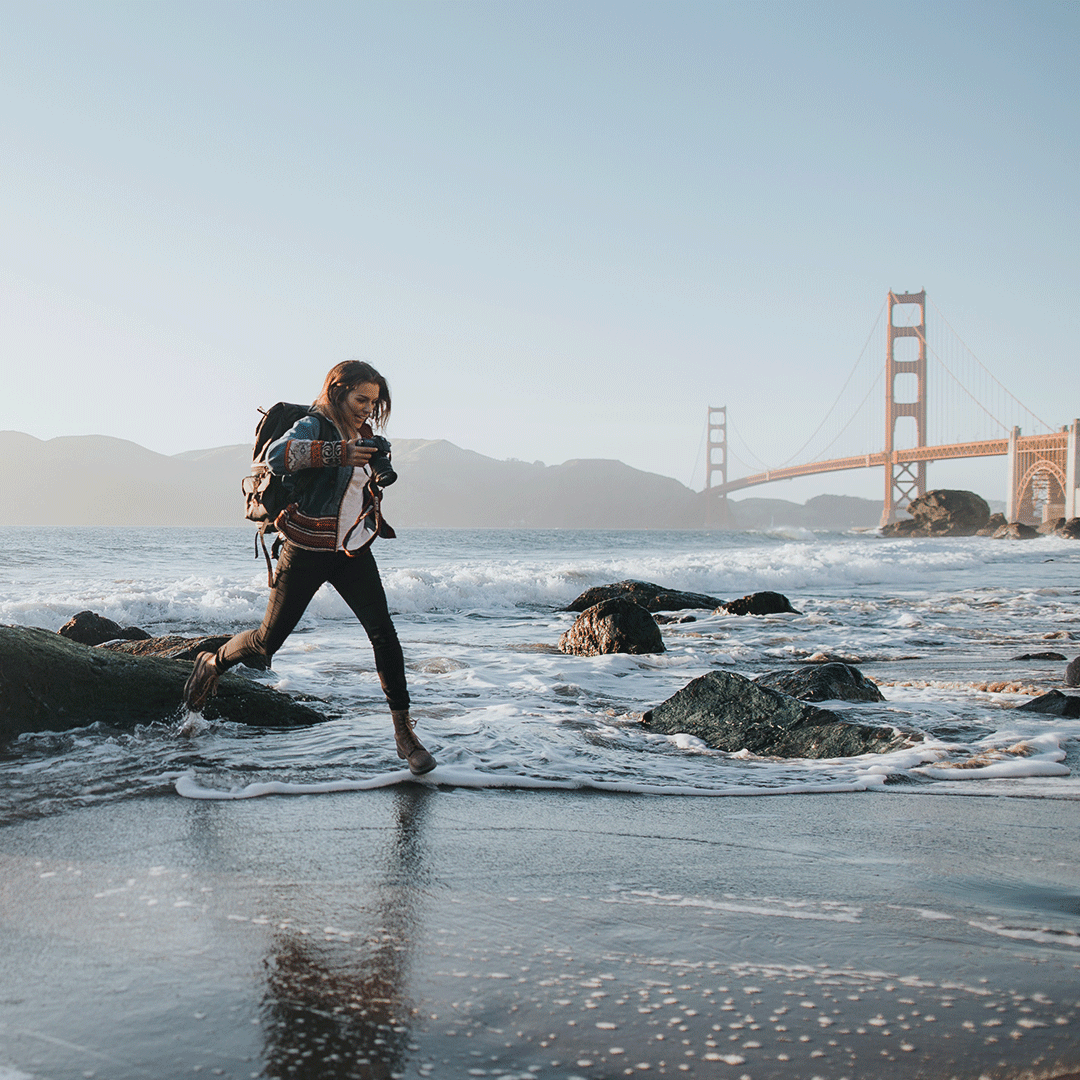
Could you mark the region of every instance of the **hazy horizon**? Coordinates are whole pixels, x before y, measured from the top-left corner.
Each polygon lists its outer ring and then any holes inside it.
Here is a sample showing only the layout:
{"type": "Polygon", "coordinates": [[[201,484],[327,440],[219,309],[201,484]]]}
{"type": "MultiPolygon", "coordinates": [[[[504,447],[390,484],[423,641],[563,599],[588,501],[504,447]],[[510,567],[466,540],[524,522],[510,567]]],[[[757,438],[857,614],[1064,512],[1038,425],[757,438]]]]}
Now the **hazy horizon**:
{"type": "MultiPolygon", "coordinates": [[[[443,438],[499,460],[612,459],[701,488],[706,407],[729,406],[734,475],[782,464],[813,434],[864,352],[871,370],[885,359],[872,333],[887,292],[923,289],[972,354],[1051,427],[1073,420],[1080,213],[1074,190],[1080,155],[1080,5],[913,3],[897,13],[854,3],[442,2],[129,4],[113,0],[36,4],[0,0],[6,50],[0,74],[0,171],[7,211],[0,224],[0,426],[43,438],[100,432],[167,453],[250,442],[256,406],[315,398],[327,368],[348,356],[371,360],[395,391],[389,438],[443,438]]],[[[1003,459],[932,464],[929,483],[1004,497],[1003,459]]],[[[797,501],[823,490],[880,499],[881,470],[810,478],[756,490],[797,501]]]]}

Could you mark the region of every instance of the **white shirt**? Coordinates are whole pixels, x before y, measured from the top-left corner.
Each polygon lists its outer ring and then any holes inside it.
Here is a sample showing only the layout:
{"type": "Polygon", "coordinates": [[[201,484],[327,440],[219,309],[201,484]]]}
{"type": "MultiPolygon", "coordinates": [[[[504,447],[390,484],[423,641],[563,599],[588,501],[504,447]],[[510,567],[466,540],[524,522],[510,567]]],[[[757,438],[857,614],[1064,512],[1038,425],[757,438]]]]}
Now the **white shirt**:
{"type": "MultiPolygon", "coordinates": [[[[354,467],[350,480],[339,509],[337,527],[336,550],[343,550],[346,535],[353,526],[363,509],[364,491],[369,475],[367,467],[354,467]]],[[[362,547],[374,532],[372,516],[370,514],[353,532],[349,538],[348,549],[354,551],[362,547]]]]}

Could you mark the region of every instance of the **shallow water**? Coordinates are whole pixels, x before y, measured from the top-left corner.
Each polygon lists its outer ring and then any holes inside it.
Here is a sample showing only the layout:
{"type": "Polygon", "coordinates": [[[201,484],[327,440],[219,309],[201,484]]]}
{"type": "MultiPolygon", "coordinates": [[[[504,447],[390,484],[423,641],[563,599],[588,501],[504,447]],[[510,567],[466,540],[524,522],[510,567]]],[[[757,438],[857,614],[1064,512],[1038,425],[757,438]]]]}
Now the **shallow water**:
{"type": "MultiPolygon", "coordinates": [[[[377,556],[406,656],[419,733],[441,763],[424,783],[469,787],[562,788],[710,796],[851,791],[904,783],[930,793],[1080,798],[1080,722],[1015,712],[1013,706],[1062,683],[1065,661],[1016,661],[1021,653],[1054,650],[1071,659],[1080,648],[1080,544],[1052,537],[1015,544],[987,539],[885,540],[869,534],[403,530],[399,540],[378,543],[377,556]],[[707,670],[719,668],[752,675],[825,656],[847,659],[881,684],[885,703],[829,705],[868,722],[894,725],[924,737],[909,749],[853,759],[779,762],[710,750],[692,737],[652,735],[639,726],[640,715],[707,670]],[[575,616],[559,609],[587,587],[629,577],[730,599],[762,588],[784,592],[801,614],[746,618],[697,610],[696,621],[663,627],[667,652],[654,656],[569,657],[552,649],[575,616]]],[[[262,680],[281,689],[321,697],[335,719],[308,730],[276,731],[203,721],[179,709],[160,723],[126,732],[97,728],[23,737],[0,762],[3,821],[152,793],[207,799],[382,787],[404,780],[366,638],[336,594],[324,589],[262,680]]],[[[248,530],[6,529],[0,579],[0,622],[57,628],[85,608],[156,634],[232,633],[258,623],[266,600],[265,567],[248,530]]]]}

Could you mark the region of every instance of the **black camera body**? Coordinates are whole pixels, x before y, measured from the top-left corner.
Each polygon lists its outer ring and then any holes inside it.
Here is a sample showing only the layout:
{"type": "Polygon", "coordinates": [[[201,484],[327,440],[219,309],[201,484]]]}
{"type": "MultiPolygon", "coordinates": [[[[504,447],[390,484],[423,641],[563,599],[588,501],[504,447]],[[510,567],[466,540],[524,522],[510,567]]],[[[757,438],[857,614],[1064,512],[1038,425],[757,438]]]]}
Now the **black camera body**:
{"type": "Polygon", "coordinates": [[[368,460],[368,467],[372,476],[380,487],[386,487],[392,484],[397,480],[398,476],[391,463],[391,443],[383,437],[375,435],[371,437],[358,440],[360,446],[376,448],[377,452],[368,460]]]}

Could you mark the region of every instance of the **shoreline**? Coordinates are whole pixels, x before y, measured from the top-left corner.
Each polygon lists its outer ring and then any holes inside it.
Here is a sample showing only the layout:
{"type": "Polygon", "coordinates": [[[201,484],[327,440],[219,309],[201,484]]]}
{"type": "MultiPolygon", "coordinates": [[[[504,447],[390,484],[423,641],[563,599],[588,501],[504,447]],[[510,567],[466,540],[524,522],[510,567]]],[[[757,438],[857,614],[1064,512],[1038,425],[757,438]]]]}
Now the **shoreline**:
{"type": "Polygon", "coordinates": [[[0,963],[0,1076],[41,1080],[86,1076],[169,1078],[200,1072],[232,1077],[490,1076],[581,1077],[712,1075],[790,1080],[817,1077],[1065,1078],[1079,1073],[1080,871],[1075,864],[1080,828],[1051,801],[889,793],[710,800],[587,793],[440,790],[407,782],[369,792],[211,803],[160,795],[76,810],[0,828],[5,954],[0,963]]]}

